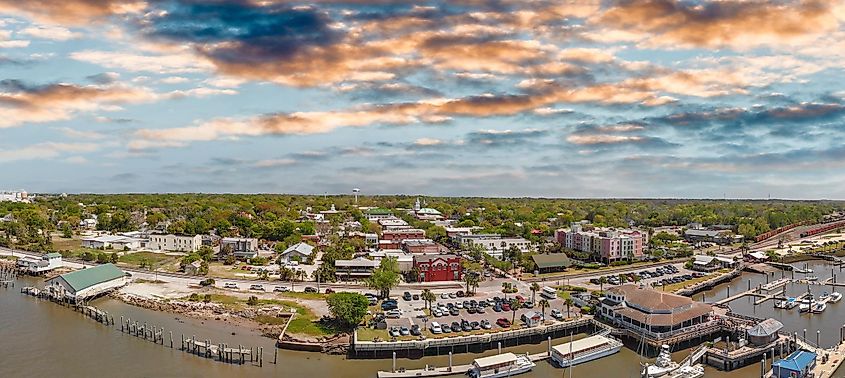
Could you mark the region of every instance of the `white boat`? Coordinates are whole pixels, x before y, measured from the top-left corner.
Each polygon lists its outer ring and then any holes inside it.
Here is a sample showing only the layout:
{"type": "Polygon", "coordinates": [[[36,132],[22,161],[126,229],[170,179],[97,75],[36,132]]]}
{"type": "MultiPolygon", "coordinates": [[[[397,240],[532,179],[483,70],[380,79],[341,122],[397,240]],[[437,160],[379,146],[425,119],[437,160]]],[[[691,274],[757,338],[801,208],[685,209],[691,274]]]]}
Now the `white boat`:
{"type": "Polygon", "coordinates": [[[819,296],[818,301],[820,302],[825,303],[830,300],[830,295],[828,292],[824,292],[819,296]]]}
{"type": "Polygon", "coordinates": [[[536,365],[530,359],[528,355],[516,355],[512,353],[504,353],[502,354],[475,359],[471,367],[467,373],[471,378],[497,378],[508,377],[528,372],[532,370],[536,365]]]}
{"type": "Polygon", "coordinates": [[[842,299],[843,295],[840,293],[834,291],[830,295],[829,303],[836,303],[840,301],[842,299]]]}
{"type": "Polygon", "coordinates": [[[818,276],[814,275],[809,275],[804,278],[808,281],[816,281],[820,278],[818,276]]]}
{"type": "Polygon", "coordinates": [[[798,303],[794,297],[790,297],[785,300],[775,302],[775,308],[784,309],[791,309],[795,308],[798,304],[798,303]]]}
{"type": "Polygon", "coordinates": [[[564,368],[604,357],[616,353],[622,348],[623,344],[615,339],[600,335],[596,335],[558,345],[552,347],[552,351],[551,358],[556,366],[564,368]]]}
{"type": "Polygon", "coordinates": [[[802,298],[800,305],[799,306],[799,311],[802,312],[809,312],[814,302],[814,300],[812,294],[808,293],[802,298]]]}
{"type": "Polygon", "coordinates": [[[671,356],[670,347],[664,343],[661,347],[661,351],[656,360],[654,365],[649,365],[647,366],[643,375],[646,378],[654,378],[663,376],[675,370],[679,369],[679,364],[671,360],[671,356]]]}
{"type": "Polygon", "coordinates": [[[826,303],[822,302],[815,302],[811,307],[810,311],[813,313],[822,313],[826,308],[826,303]]]}

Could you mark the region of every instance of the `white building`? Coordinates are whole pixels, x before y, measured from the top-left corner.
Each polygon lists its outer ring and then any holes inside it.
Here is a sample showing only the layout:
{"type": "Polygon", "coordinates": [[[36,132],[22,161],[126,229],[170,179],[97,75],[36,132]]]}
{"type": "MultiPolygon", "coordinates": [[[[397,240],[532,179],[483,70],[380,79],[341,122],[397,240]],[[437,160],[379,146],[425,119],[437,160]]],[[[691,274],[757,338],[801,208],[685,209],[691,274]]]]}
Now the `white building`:
{"type": "Polygon", "coordinates": [[[388,230],[407,229],[412,228],[407,222],[401,219],[394,216],[387,218],[383,218],[378,220],[379,225],[381,226],[383,230],[388,230]]]}
{"type": "Polygon", "coordinates": [[[413,269],[413,254],[404,251],[400,249],[384,249],[375,252],[371,252],[367,255],[375,261],[379,262],[384,258],[389,257],[397,259],[397,266],[400,272],[404,273],[409,272],[413,269]]]}
{"type": "Polygon", "coordinates": [[[27,274],[39,275],[62,266],[62,256],[58,253],[47,253],[40,258],[27,256],[18,259],[17,263],[18,269],[27,274]]]}
{"type": "Polygon", "coordinates": [[[98,296],[123,286],[127,284],[129,280],[124,272],[111,263],[97,266],[84,269],[61,275],[48,280],[45,289],[52,297],[62,300],[66,300],[74,303],[79,301],[98,296]]]}
{"type": "Polygon", "coordinates": [[[506,237],[496,234],[477,234],[475,235],[457,235],[456,238],[459,244],[469,246],[479,245],[483,248],[485,252],[491,256],[501,259],[505,250],[515,247],[522,252],[530,252],[532,245],[530,241],[521,237],[506,237]]]}
{"type": "Polygon", "coordinates": [[[281,260],[287,262],[293,261],[295,258],[301,261],[305,261],[312,255],[314,247],[304,242],[300,242],[290,246],[284,251],[280,255],[281,260]]]}
{"type": "Polygon", "coordinates": [[[102,236],[87,237],[82,239],[82,247],[86,248],[99,249],[132,250],[137,250],[146,245],[141,239],[119,235],[100,235],[102,236]]]}
{"type": "Polygon", "coordinates": [[[186,235],[164,234],[151,234],[147,248],[153,250],[188,252],[197,252],[202,245],[202,235],[196,235],[190,236],[186,235]]]}
{"type": "Polygon", "coordinates": [[[30,197],[26,191],[0,191],[0,202],[30,202],[30,197]]]}
{"type": "Polygon", "coordinates": [[[221,251],[228,247],[232,252],[236,258],[243,259],[250,259],[258,256],[258,238],[223,238],[220,242],[221,251]]]}

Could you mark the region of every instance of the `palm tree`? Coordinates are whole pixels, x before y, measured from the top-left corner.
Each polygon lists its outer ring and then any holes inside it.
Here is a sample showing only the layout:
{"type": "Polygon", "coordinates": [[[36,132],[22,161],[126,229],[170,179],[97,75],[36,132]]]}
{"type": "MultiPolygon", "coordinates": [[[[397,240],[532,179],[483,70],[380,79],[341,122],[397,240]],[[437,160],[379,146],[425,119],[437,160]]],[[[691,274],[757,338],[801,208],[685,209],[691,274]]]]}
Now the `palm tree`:
{"type": "Polygon", "coordinates": [[[602,276],[599,278],[600,290],[601,291],[603,292],[603,285],[607,282],[607,278],[604,276],[602,276]]]}
{"type": "Polygon", "coordinates": [[[466,289],[467,295],[474,294],[474,289],[478,287],[479,283],[479,275],[475,272],[467,272],[463,277],[463,279],[466,284],[466,289]]]}
{"type": "Polygon", "coordinates": [[[536,303],[536,292],[540,290],[541,289],[538,283],[535,282],[530,285],[530,289],[532,293],[532,302],[535,303],[536,303]]]}
{"type": "Polygon", "coordinates": [[[564,300],[564,304],[566,305],[567,309],[567,320],[570,316],[570,307],[573,303],[574,302],[571,296],[567,295],[564,300]]]}
{"type": "Polygon", "coordinates": [[[520,306],[520,303],[518,299],[514,298],[510,300],[510,305],[512,313],[512,319],[511,324],[514,324],[515,320],[515,315],[520,306]]]}
{"type": "Polygon", "coordinates": [[[430,310],[430,309],[432,302],[436,301],[437,297],[435,294],[428,289],[424,289],[421,294],[421,299],[423,299],[426,304],[426,308],[430,310]]]}
{"type": "Polygon", "coordinates": [[[545,312],[546,308],[550,307],[550,305],[549,301],[545,299],[541,299],[538,303],[539,307],[540,306],[543,317],[544,322],[545,320],[545,312]]]}

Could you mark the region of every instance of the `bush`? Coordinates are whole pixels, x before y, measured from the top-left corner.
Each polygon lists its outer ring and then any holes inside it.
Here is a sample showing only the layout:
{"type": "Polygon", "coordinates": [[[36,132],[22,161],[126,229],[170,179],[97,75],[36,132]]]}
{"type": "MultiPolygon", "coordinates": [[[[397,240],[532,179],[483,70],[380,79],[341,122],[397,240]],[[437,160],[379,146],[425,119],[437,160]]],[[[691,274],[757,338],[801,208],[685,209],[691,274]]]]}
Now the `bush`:
{"type": "Polygon", "coordinates": [[[258,304],[259,302],[259,300],[257,296],[250,296],[247,301],[247,305],[253,306],[258,304]]]}
{"type": "Polygon", "coordinates": [[[212,299],[212,295],[210,294],[205,294],[203,298],[203,302],[206,303],[210,303],[212,299]]]}
{"type": "Polygon", "coordinates": [[[257,257],[250,259],[249,263],[252,265],[265,265],[268,263],[268,259],[264,257],[257,257]]]}
{"type": "Polygon", "coordinates": [[[215,281],[213,278],[208,278],[203,280],[198,283],[202,286],[209,286],[214,285],[215,281]]]}
{"type": "Polygon", "coordinates": [[[196,293],[192,293],[189,298],[190,301],[199,301],[200,299],[199,295],[196,293]]]}
{"type": "Polygon", "coordinates": [[[631,264],[631,262],[626,260],[618,260],[620,261],[615,261],[610,263],[610,266],[622,266],[631,264]]]}

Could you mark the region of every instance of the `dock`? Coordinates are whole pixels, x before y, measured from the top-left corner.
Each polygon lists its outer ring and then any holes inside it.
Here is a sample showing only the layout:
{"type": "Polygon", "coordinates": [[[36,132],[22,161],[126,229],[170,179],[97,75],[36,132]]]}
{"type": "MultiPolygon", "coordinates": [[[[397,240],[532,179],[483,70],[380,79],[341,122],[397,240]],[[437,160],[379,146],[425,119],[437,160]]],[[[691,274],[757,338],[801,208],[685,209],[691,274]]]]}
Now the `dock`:
{"type": "MultiPolygon", "coordinates": [[[[422,369],[412,369],[408,370],[404,369],[396,369],[393,371],[379,371],[376,376],[379,378],[401,378],[424,377],[435,377],[455,375],[462,375],[472,368],[471,363],[462,365],[439,367],[428,366],[422,369]]],[[[536,362],[548,359],[551,356],[549,352],[536,353],[538,354],[529,355],[529,359],[533,362],[536,362]]]]}
{"type": "Polygon", "coordinates": [[[785,290],[785,285],[793,281],[790,279],[784,278],[766,284],[762,284],[750,289],[714,302],[713,304],[718,306],[726,304],[730,302],[746,296],[754,296],[760,298],[753,304],[758,305],[772,299],[784,299],[783,294],[785,290]],[[783,289],[780,292],[772,294],[768,292],[779,289],[783,289]]]}

